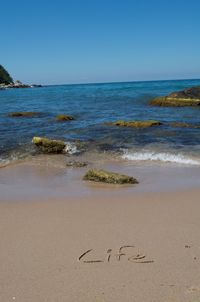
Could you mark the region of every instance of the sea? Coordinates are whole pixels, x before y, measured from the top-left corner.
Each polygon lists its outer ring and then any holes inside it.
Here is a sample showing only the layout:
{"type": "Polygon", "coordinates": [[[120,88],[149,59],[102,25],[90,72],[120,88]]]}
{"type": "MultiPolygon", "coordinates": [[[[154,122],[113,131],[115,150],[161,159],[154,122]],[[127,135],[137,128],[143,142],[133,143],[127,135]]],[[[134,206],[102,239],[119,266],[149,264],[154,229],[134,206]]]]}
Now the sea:
{"type": "Polygon", "coordinates": [[[156,163],[182,165],[200,165],[200,117],[200,107],[161,107],[151,106],[150,102],[153,98],[164,95],[190,87],[200,85],[200,80],[171,80],[167,81],[157,81],[87,84],[61,85],[33,88],[0,90],[0,167],[22,160],[39,155],[37,148],[32,143],[33,136],[39,136],[64,140],[68,147],[68,154],[78,157],[88,153],[94,158],[99,156],[138,163],[156,163]],[[108,123],[120,120],[130,121],[141,120],[159,120],[163,125],[141,129],[112,126],[108,123]],[[9,117],[9,113],[18,111],[31,111],[41,113],[36,117],[9,117]],[[55,117],[59,114],[68,114],[74,116],[75,120],[64,122],[58,122],[55,117]],[[179,122],[189,123],[190,127],[183,127],[172,124],[179,122]]]}

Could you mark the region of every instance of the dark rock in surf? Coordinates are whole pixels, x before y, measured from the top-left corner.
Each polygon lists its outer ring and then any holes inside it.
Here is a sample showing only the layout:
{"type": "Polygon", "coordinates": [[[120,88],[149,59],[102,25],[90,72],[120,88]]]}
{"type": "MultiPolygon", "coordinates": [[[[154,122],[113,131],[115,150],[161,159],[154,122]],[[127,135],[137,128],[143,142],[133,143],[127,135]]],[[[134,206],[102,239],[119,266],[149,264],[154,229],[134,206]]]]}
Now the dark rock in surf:
{"type": "Polygon", "coordinates": [[[38,147],[41,152],[46,153],[62,153],[64,150],[66,146],[65,142],[64,142],[60,140],[54,140],[43,137],[34,137],[32,141],[38,147]]]}
{"type": "Polygon", "coordinates": [[[200,86],[196,86],[196,87],[189,88],[182,91],[175,92],[170,94],[167,96],[159,97],[154,99],[149,103],[152,105],[159,106],[172,107],[176,107],[195,106],[200,106],[200,86]]]}
{"type": "Polygon", "coordinates": [[[7,115],[10,117],[36,117],[40,115],[40,113],[36,112],[12,112],[7,115]]]}
{"type": "Polygon", "coordinates": [[[70,121],[75,119],[73,116],[64,114],[59,114],[58,116],[57,114],[56,120],[59,121],[70,121]]]}
{"type": "Polygon", "coordinates": [[[138,121],[127,121],[119,120],[121,121],[112,122],[114,123],[109,123],[110,125],[124,127],[141,128],[148,128],[150,127],[162,125],[163,124],[159,121],[152,120],[138,121]]]}
{"type": "Polygon", "coordinates": [[[87,180],[96,182],[100,182],[112,184],[138,184],[138,183],[137,179],[134,178],[129,176],[117,173],[107,171],[103,170],[92,169],[88,171],[83,178],[83,180],[87,180]]]}
{"type": "Polygon", "coordinates": [[[170,126],[174,127],[183,128],[196,128],[196,129],[200,128],[200,125],[197,125],[184,122],[173,122],[169,124],[171,125],[170,126]]]}

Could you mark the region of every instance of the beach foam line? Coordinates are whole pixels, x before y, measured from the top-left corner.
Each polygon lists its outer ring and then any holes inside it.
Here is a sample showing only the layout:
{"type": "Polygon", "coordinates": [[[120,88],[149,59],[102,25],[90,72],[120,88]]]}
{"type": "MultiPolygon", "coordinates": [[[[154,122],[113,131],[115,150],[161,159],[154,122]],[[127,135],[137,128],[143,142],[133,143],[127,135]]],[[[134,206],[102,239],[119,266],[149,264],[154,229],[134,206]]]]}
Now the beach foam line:
{"type": "Polygon", "coordinates": [[[165,162],[182,164],[191,165],[200,165],[200,161],[187,157],[181,154],[174,154],[162,152],[157,153],[157,152],[146,151],[140,152],[132,152],[125,150],[123,155],[122,156],[123,160],[124,159],[135,161],[158,161],[165,162]]]}
{"type": "Polygon", "coordinates": [[[8,165],[13,163],[16,162],[21,159],[21,158],[17,156],[12,155],[8,158],[1,158],[0,156],[0,168],[2,168],[8,166],[8,165]]]}
{"type": "MultiPolygon", "coordinates": [[[[7,166],[12,163],[19,161],[17,160],[22,160],[27,158],[27,157],[32,154],[27,152],[26,153],[22,152],[16,152],[14,151],[13,153],[9,154],[5,157],[4,158],[0,157],[0,168],[7,166]]],[[[80,152],[77,147],[75,143],[73,142],[66,141],[65,144],[64,152],[71,155],[75,154],[80,152]]]]}
{"type": "Polygon", "coordinates": [[[78,153],[79,152],[75,143],[71,142],[65,142],[66,146],[65,145],[64,152],[65,152],[72,155],[73,154],[78,153]]]}
{"type": "Polygon", "coordinates": [[[11,163],[11,160],[5,160],[0,158],[0,168],[1,168],[5,167],[11,163]]]}

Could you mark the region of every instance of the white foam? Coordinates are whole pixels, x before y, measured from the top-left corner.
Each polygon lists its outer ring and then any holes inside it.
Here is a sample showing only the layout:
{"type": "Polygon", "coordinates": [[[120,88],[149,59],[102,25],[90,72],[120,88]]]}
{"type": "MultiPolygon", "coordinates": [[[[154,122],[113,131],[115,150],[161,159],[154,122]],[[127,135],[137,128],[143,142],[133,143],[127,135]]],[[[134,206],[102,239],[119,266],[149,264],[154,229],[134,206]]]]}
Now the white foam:
{"type": "Polygon", "coordinates": [[[187,157],[181,154],[174,154],[162,152],[154,152],[148,151],[138,152],[134,152],[124,151],[124,153],[122,156],[123,160],[124,159],[135,161],[158,161],[165,162],[182,164],[191,165],[200,165],[200,161],[187,157]]]}
{"type": "Polygon", "coordinates": [[[4,167],[12,163],[17,162],[17,161],[25,158],[26,156],[27,158],[27,154],[23,153],[19,154],[21,153],[12,153],[14,154],[10,154],[9,157],[5,158],[1,158],[0,156],[0,168],[4,167]]]}
{"type": "Polygon", "coordinates": [[[64,152],[68,153],[69,154],[74,154],[78,152],[77,147],[75,144],[76,143],[66,142],[65,141],[66,146],[65,144],[64,152]]]}
{"type": "Polygon", "coordinates": [[[11,161],[11,160],[0,159],[0,168],[2,168],[8,165],[11,161]]]}

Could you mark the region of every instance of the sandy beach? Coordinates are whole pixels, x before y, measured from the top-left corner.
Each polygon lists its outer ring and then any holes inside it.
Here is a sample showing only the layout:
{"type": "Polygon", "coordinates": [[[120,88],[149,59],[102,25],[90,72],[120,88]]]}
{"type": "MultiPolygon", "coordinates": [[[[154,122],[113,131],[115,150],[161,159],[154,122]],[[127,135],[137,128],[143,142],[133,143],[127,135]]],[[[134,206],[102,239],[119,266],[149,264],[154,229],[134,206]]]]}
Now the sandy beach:
{"type": "Polygon", "coordinates": [[[177,190],[169,189],[156,190],[156,182],[153,190],[148,190],[152,187],[149,183],[145,190],[133,190],[137,187],[116,187],[101,185],[87,184],[82,181],[78,175],[85,170],[69,170],[68,177],[72,177],[73,172],[76,179],[70,189],[68,178],[62,177],[62,169],[53,169],[23,164],[0,169],[1,190],[0,215],[0,234],[1,238],[0,259],[0,301],[40,302],[71,301],[81,302],[90,301],[106,301],[169,302],[200,301],[200,252],[199,231],[200,223],[199,216],[200,208],[198,188],[188,187],[177,190]],[[57,188],[54,182],[55,194],[47,190],[47,183],[52,187],[51,179],[56,182],[56,174],[60,181],[65,178],[66,184],[66,190],[60,184],[57,188]],[[79,189],[84,187],[82,196],[77,197],[79,189]],[[81,188],[75,185],[83,183],[81,188]],[[23,189],[28,194],[23,195],[23,189]],[[76,194],[71,193],[76,189],[76,194]]]}
{"type": "Polygon", "coordinates": [[[0,111],[0,302],[200,302],[200,62],[199,57],[200,1],[113,1],[25,1],[1,1],[1,12],[0,111]]]}

